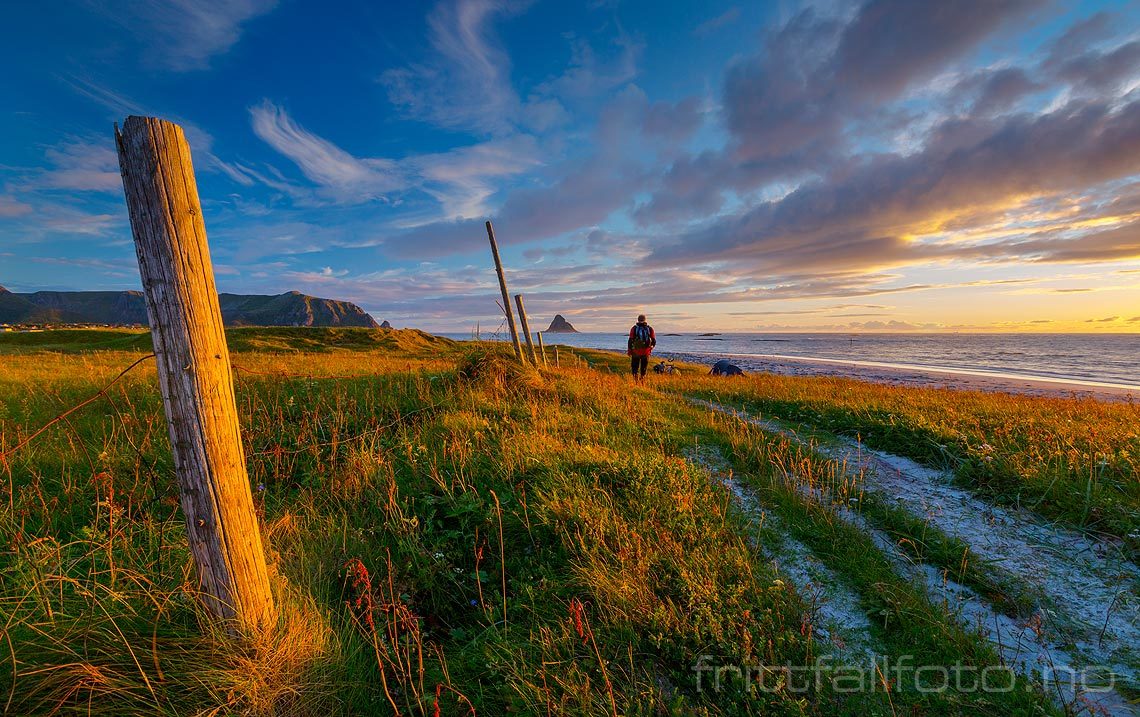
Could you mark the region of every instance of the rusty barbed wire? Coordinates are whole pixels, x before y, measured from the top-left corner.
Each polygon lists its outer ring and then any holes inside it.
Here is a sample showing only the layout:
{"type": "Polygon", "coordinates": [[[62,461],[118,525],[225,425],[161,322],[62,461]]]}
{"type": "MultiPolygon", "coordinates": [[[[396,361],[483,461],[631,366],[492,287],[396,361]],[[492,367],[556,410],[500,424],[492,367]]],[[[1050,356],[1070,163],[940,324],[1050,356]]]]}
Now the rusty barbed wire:
{"type": "Polygon", "coordinates": [[[119,381],[140,364],[149,359],[154,358],[156,354],[152,353],[138,359],[124,369],[113,379],[95,394],[57,415],[38,429],[11,448],[0,453],[0,460],[7,464],[9,457],[13,455],[57,423],[64,420],[72,414],[103,396],[119,381]]]}
{"type": "MultiPolygon", "coordinates": [[[[107,394],[109,390],[135,368],[147,360],[156,356],[152,353],[138,359],[125,368],[113,379],[97,392],[57,415],[23,439],[13,447],[0,452],[0,460],[5,466],[14,454],[28,445],[54,425],[65,420],[72,414],[107,394]]],[[[301,453],[313,448],[328,447],[337,444],[350,443],[394,427],[419,414],[439,408],[448,401],[442,400],[396,416],[394,420],[387,423],[335,441],[324,442],[285,452],[289,454],[301,453]]],[[[280,371],[268,372],[252,370],[232,362],[233,371],[273,378],[314,380],[323,379],[357,379],[375,377],[376,374],[365,373],[352,375],[337,375],[315,376],[308,374],[297,374],[280,371]]],[[[256,451],[250,455],[266,455],[273,451],[256,451]]]]}

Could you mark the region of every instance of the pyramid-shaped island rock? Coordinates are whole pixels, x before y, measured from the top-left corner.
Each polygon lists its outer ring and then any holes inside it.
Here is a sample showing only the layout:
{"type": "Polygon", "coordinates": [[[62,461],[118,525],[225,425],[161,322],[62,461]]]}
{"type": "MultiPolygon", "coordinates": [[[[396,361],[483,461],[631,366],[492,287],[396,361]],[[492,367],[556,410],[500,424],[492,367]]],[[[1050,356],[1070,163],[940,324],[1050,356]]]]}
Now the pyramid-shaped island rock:
{"type": "Polygon", "coordinates": [[[558,314],[553,319],[545,333],[579,333],[562,315],[558,314]]]}

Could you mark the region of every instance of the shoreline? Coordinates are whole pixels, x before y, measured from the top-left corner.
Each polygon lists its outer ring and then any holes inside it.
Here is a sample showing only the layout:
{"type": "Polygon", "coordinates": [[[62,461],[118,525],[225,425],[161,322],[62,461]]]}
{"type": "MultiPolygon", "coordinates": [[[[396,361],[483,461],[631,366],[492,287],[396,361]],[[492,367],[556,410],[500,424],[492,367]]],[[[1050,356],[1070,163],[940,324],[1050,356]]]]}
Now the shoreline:
{"type": "Polygon", "coordinates": [[[995,371],[901,365],[878,362],[770,355],[732,354],[705,355],[680,352],[660,352],[657,356],[705,366],[721,358],[728,358],[747,371],[797,376],[815,376],[849,378],[892,385],[1000,392],[1051,397],[1075,397],[1124,402],[1140,399],[1140,388],[1121,384],[1039,376],[1023,376],[995,371]]]}

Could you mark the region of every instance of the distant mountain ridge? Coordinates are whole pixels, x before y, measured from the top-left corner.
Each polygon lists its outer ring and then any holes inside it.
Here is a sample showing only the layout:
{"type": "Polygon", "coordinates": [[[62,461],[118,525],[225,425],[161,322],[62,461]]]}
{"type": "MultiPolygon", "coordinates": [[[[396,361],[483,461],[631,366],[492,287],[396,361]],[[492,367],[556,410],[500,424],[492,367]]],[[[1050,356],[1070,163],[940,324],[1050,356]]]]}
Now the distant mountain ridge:
{"type": "MultiPolygon", "coordinates": [[[[43,291],[31,293],[13,293],[0,286],[0,324],[39,323],[148,324],[144,295],[139,291],[43,291]]],[[[310,296],[296,290],[278,295],[245,295],[221,293],[219,297],[223,321],[226,326],[344,326],[378,328],[377,322],[366,312],[354,303],[310,296]]]]}

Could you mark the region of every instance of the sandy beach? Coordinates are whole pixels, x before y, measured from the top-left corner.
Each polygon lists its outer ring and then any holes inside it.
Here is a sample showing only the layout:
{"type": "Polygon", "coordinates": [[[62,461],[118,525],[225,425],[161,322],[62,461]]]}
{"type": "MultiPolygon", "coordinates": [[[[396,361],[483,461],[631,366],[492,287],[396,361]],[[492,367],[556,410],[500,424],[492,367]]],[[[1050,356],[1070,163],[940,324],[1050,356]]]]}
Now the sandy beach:
{"type": "MultiPolygon", "coordinates": [[[[728,358],[749,372],[766,372],[787,375],[844,377],[895,385],[1005,392],[1039,396],[1093,398],[1101,400],[1128,402],[1140,398],[1140,388],[1119,384],[1040,377],[1025,377],[994,372],[894,366],[869,362],[844,361],[833,359],[814,359],[774,355],[762,357],[734,357],[729,354],[728,358]]],[[[673,354],[662,353],[661,357],[669,357],[700,365],[711,365],[712,361],[709,357],[692,354],[673,354]]]]}

